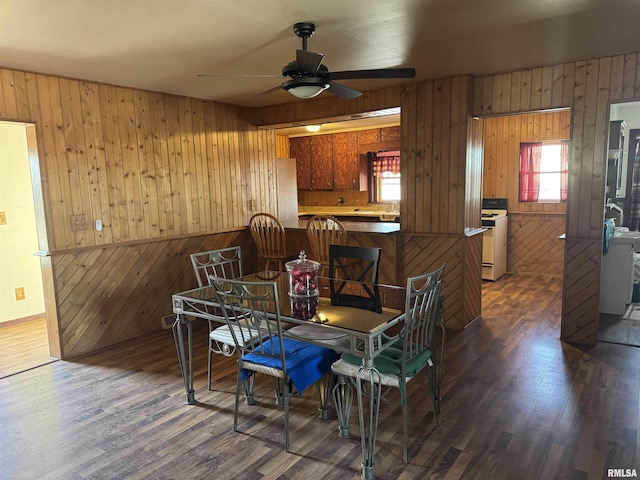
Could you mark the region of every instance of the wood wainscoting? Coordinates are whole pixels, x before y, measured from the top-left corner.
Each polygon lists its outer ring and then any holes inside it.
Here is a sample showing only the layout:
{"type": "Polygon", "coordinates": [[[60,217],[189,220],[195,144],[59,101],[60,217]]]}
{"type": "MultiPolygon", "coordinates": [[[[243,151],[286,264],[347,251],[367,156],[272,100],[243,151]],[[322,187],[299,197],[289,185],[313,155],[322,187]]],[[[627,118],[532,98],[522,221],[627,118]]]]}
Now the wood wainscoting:
{"type": "Polygon", "coordinates": [[[510,212],[508,216],[507,271],[511,273],[562,276],[564,253],[564,241],[559,238],[565,231],[566,218],[563,213],[553,214],[510,212]]]}
{"type": "Polygon", "coordinates": [[[247,229],[230,232],[171,239],[82,250],[77,252],[53,255],[53,268],[57,289],[56,293],[62,350],[62,358],[69,358],[160,329],[160,318],[172,313],[171,294],[198,287],[189,255],[193,253],[236,245],[242,246],[243,265],[246,272],[255,271],[257,263],[254,245],[247,229]]]}

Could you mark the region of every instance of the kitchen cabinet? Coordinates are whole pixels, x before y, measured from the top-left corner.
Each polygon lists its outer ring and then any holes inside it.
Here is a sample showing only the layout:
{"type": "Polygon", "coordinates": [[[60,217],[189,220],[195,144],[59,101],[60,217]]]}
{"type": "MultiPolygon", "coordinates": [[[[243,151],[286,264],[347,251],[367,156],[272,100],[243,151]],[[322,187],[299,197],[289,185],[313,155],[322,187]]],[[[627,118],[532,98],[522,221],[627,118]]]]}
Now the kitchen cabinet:
{"type": "Polygon", "coordinates": [[[296,160],[296,167],[297,189],[302,190],[308,190],[312,188],[311,147],[311,137],[300,137],[290,139],[290,156],[296,160]]]}
{"type": "Polygon", "coordinates": [[[359,159],[357,146],[358,138],[358,132],[346,132],[333,135],[333,151],[334,173],[334,190],[349,189],[359,189],[360,185],[359,159]]]}
{"type": "Polygon", "coordinates": [[[291,157],[296,159],[297,179],[297,190],[356,190],[364,191],[368,190],[368,165],[366,157],[367,152],[387,151],[400,149],[400,126],[382,128],[293,138],[289,140],[291,157]]]}
{"type": "Polygon", "coordinates": [[[318,190],[331,190],[334,188],[333,155],[333,135],[323,135],[319,136],[311,136],[311,188],[318,190]]]}

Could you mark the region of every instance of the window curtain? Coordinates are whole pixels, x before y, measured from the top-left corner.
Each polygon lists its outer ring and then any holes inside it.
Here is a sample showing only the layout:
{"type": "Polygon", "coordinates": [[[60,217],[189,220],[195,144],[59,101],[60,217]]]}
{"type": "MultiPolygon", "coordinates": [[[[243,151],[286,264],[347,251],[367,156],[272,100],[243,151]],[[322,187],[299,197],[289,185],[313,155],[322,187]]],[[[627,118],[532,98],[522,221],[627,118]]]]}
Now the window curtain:
{"type": "Polygon", "coordinates": [[[561,202],[566,202],[567,198],[568,186],[568,169],[569,147],[569,141],[561,141],[561,187],[560,196],[561,202]]]}
{"type": "Polygon", "coordinates": [[[520,149],[520,185],[519,200],[522,202],[534,202],[538,201],[539,193],[539,173],[542,145],[541,141],[534,143],[522,143],[520,149]]]}
{"type": "Polygon", "coordinates": [[[396,174],[400,174],[400,151],[390,151],[386,152],[380,152],[376,153],[373,162],[373,175],[377,176],[378,175],[383,172],[388,172],[396,174]]]}
{"type": "MultiPolygon", "coordinates": [[[[522,202],[537,202],[539,198],[539,187],[540,165],[542,146],[542,142],[533,142],[529,143],[522,143],[520,149],[520,183],[519,200],[522,202]]],[[[560,142],[560,193],[559,197],[561,202],[566,202],[567,198],[568,184],[568,168],[569,142],[565,140],[560,142]]]]}

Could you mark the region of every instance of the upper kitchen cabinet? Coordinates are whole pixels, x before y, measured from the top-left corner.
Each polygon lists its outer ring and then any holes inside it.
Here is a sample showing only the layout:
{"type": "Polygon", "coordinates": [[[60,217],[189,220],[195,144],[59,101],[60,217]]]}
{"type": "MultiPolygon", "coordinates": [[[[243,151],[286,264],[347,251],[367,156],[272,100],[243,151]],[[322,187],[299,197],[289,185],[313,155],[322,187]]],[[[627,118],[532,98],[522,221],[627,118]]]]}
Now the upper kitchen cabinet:
{"type": "Polygon", "coordinates": [[[300,190],[332,190],[334,186],[333,159],[333,142],[332,135],[321,135],[317,136],[299,137],[290,139],[290,153],[291,157],[296,159],[297,181],[297,188],[300,190]]]}
{"type": "Polygon", "coordinates": [[[315,190],[333,190],[334,186],[333,157],[333,135],[311,136],[311,188],[315,190]]]}
{"type": "Polygon", "coordinates": [[[304,190],[308,190],[312,188],[311,147],[311,137],[300,137],[290,139],[290,156],[296,160],[296,167],[297,189],[304,190]]]}
{"type": "Polygon", "coordinates": [[[367,162],[361,163],[361,155],[371,152],[400,150],[400,128],[396,126],[312,136],[289,138],[290,156],[296,159],[298,190],[367,190],[367,162]]]}
{"type": "Polygon", "coordinates": [[[360,185],[360,179],[358,149],[358,132],[355,131],[351,132],[346,132],[333,135],[333,151],[334,173],[334,190],[353,189],[359,189],[360,185]]]}

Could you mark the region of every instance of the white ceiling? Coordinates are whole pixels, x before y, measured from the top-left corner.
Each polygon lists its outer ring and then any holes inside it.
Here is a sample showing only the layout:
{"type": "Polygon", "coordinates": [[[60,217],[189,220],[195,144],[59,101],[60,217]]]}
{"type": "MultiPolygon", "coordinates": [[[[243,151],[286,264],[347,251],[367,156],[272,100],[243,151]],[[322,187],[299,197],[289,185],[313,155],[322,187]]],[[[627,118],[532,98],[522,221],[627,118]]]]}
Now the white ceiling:
{"type": "MultiPolygon", "coordinates": [[[[184,0],[0,0],[0,66],[213,100],[247,106],[264,106],[298,101],[284,90],[249,99],[245,97],[280,84],[278,78],[222,77],[199,78],[197,74],[234,75],[280,75],[282,67],[295,59],[295,50],[301,48],[301,41],[292,30],[294,22],[313,21],[318,29],[308,41],[308,50],[325,54],[323,63],[332,71],[415,66],[418,80],[466,73],[483,74],[636,51],[640,45],[640,0],[184,0]]],[[[406,80],[347,80],[340,82],[362,91],[408,81],[406,80]]]]}

